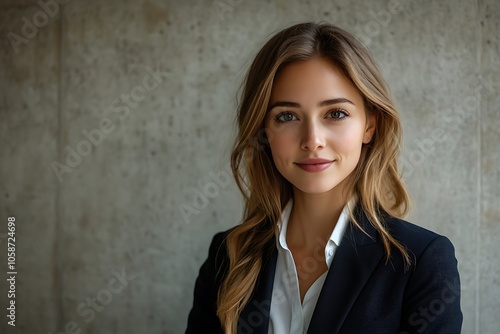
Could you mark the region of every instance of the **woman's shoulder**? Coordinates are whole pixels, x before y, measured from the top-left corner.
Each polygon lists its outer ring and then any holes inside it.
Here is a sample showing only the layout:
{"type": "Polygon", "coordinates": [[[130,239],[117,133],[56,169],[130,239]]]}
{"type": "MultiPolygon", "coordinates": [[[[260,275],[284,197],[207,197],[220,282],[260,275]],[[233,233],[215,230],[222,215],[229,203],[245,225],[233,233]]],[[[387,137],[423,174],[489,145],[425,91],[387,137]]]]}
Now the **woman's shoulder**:
{"type": "Polygon", "coordinates": [[[224,265],[228,261],[227,257],[226,239],[229,234],[235,227],[228,228],[230,229],[217,232],[212,238],[209,249],[209,253],[208,257],[214,261],[217,266],[224,265]]]}
{"type": "Polygon", "coordinates": [[[417,255],[423,252],[429,247],[433,247],[449,249],[450,251],[454,251],[453,245],[449,238],[433,231],[403,219],[392,217],[386,221],[386,227],[389,233],[409,250],[416,255],[417,255]]]}
{"type": "Polygon", "coordinates": [[[229,229],[220,231],[215,233],[212,238],[212,242],[211,243],[210,248],[214,247],[219,248],[224,244],[226,239],[229,234],[236,226],[234,226],[230,228],[229,229]]]}

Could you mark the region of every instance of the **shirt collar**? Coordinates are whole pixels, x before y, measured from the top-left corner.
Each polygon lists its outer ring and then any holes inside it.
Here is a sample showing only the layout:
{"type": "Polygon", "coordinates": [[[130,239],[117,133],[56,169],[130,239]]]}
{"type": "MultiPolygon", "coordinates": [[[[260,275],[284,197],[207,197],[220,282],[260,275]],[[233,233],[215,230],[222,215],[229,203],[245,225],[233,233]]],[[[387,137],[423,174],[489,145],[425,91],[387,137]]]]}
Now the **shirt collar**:
{"type": "MultiPolygon", "coordinates": [[[[330,244],[333,242],[337,247],[339,246],[343,236],[349,220],[348,205],[350,204],[353,208],[357,197],[353,197],[344,207],[334,228],[330,236],[326,246],[325,253],[328,261],[329,254],[328,250],[334,245],[330,244]]],[[[278,224],[278,228],[276,233],[277,243],[279,245],[283,248],[288,250],[288,246],[286,240],[286,235],[287,231],[288,223],[293,205],[293,199],[290,199],[282,211],[281,218],[278,224]]]]}
{"type": "Polygon", "coordinates": [[[288,248],[286,240],[286,236],[289,218],[290,218],[291,210],[293,206],[293,199],[290,199],[289,201],[284,208],[281,215],[281,218],[278,224],[277,235],[277,244],[281,246],[283,248],[288,250],[288,248]]]}

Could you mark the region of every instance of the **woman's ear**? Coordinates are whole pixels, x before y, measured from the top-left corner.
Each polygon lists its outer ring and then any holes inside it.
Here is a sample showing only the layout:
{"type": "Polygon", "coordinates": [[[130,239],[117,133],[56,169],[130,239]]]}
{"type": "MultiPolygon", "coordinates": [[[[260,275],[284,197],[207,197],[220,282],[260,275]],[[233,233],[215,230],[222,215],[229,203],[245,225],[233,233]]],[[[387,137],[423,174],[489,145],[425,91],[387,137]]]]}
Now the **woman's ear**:
{"type": "Polygon", "coordinates": [[[367,110],[366,113],[366,124],[364,133],[363,138],[363,144],[368,144],[372,139],[376,129],[378,114],[376,111],[371,110],[367,110]]]}

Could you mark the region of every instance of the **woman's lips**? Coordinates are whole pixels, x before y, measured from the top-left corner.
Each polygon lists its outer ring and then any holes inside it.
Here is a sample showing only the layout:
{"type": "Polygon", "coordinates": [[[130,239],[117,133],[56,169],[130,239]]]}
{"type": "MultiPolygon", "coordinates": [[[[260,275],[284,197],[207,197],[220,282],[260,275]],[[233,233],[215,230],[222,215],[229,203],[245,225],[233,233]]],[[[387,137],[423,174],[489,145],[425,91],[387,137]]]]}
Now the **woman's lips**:
{"type": "Polygon", "coordinates": [[[301,163],[296,163],[300,168],[308,172],[312,172],[312,173],[316,172],[320,172],[328,168],[334,162],[332,161],[328,161],[330,162],[316,163],[309,163],[305,164],[301,163]]]}

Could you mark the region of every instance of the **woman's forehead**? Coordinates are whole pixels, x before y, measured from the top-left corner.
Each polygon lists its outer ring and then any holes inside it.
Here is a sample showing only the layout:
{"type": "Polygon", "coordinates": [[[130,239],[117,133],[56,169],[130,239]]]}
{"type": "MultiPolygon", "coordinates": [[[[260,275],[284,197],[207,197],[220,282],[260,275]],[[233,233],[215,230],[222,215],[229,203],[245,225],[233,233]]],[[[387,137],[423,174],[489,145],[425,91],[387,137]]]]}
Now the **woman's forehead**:
{"type": "Polygon", "coordinates": [[[326,100],[336,98],[345,98],[350,100],[355,104],[362,103],[363,99],[357,88],[349,78],[336,66],[328,60],[321,57],[316,57],[309,60],[293,62],[284,67],[276,77],[273,83],[271,94],[270,105],[279,100],[283,100],[300,103],[316,103],[326,100]]]}

